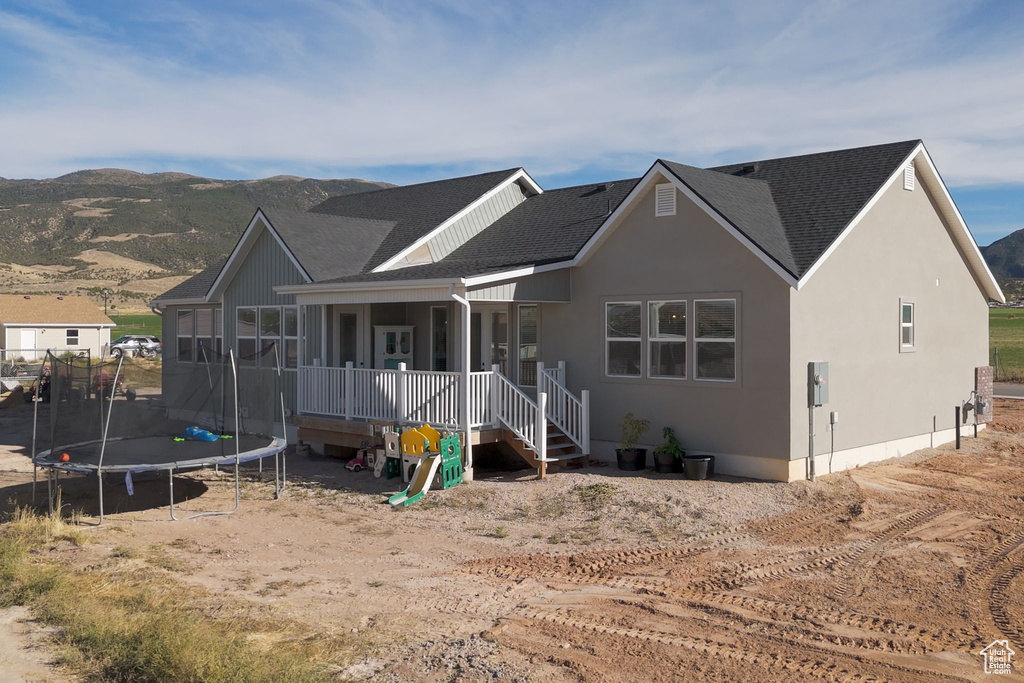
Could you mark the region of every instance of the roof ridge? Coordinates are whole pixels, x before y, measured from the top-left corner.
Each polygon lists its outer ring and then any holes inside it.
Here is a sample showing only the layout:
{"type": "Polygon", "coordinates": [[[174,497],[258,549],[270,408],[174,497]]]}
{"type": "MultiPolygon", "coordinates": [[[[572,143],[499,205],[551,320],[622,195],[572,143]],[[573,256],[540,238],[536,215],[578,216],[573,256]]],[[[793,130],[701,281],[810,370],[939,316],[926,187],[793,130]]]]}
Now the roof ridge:
{"type": "Polygon", "coordinates": [[[726,168],[751,164],[766,163],[784,160],[793,160],[824,155],[830,155],[848,152],[853,152],[870,149],[878,149],[886,147],[891,147],[908,144],[920,144],[924,141],[920,139],[909,139],[894,142],[830,150],[762,159],[749,160],[741,162],[736,162],[718,165],[704,168],[703,170],[716,171],[726,168]]]}
{"type": "Polygon", "coordinates": [[[312,210],[329,200],[336,200],[354,197],[365,197],[369,195],[399,190],[414,188],[418,188],[431,185],[475,178],[479,178],[484,176],[501,174],[506,177],[511,175],[521,170],[525,170],[523,166],[513,167],[514,168],[479,173],[463,176],[439,179],[406,185],[396,185],[392,187],[380,188],[375,189],[364,192],[358,192],[340,195],[334,195],[316,205],[308,211],[318,213],[312,210]]]}

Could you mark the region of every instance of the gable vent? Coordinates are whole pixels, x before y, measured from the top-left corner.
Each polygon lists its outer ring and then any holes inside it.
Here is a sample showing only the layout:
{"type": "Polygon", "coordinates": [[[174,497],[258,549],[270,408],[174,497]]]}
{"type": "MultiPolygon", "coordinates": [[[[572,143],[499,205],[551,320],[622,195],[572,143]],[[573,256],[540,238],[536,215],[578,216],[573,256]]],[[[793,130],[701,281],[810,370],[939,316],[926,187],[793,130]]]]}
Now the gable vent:
{"type": "Polygon", "coordinates": [[[904,170],[904,189],[912,192],[915,188],[915,168],[913,163],[909,163],[904,170]]]}
{"type": "Polygon", "coordinates": [[[655,217],[672,216],[676,215],[676,193],[674,185],[671,183],[656,184],[655,213],[655,217]]]}

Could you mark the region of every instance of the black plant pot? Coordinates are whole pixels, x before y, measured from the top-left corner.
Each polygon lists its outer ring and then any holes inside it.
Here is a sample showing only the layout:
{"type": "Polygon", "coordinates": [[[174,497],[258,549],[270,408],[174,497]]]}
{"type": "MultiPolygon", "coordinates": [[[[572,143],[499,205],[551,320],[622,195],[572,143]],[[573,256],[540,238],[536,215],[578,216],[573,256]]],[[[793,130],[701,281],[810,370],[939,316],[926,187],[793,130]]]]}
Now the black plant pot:
{"type": "Polygon", "coordinates": [[[675,463],[677,459],[673,454],[660,453],[656,451],[654,453],[654,467],[656,472],[661,473],[671,473],[675,471],[675,463]]]}
{"type": "Polygon", "coordinates": [[[647,449],[616,449],[616,453],[618,468],[625,471],[641,471],[646,469],[647,457],[647,449]]]}
{"type": "Polygon", "coordinates": [[[707,478],[713,478],[715,475],[715,456],[711,455],[684,455],[683,460],[694,459],[709,460],[708,465],[707,478]]]}
{"type": "Polygon", "coordinates": [[[691,456],[684,459],[684,465],[686,478],[692,480],[700,480],[707,479],[709,475],[709,469],[710,461],[709,457],[691,456]]]}

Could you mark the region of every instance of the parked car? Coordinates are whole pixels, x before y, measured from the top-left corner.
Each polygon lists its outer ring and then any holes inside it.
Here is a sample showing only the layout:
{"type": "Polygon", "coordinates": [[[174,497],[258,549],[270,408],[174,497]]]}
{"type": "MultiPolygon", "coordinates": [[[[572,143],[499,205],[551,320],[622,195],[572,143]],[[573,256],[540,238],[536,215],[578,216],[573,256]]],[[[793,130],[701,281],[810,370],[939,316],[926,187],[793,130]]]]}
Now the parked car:
{"type": "Polygon", "coordinates": [[[111,342],[110,349],[111,356],[117,357],[127,353],[133,356],[140,356],[152,357],[162,353],[162,344],[157,336],[149,335],[124,335],[111,342]]]}

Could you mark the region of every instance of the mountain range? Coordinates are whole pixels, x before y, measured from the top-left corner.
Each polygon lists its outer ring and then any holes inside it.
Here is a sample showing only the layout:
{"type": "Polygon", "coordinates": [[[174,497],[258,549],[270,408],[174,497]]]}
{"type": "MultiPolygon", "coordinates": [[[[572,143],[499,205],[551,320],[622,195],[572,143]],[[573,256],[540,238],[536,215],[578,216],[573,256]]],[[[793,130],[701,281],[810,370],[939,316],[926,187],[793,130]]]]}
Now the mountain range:
{"type": "Polygon", "coordinates": [[[0,263],[85,268],[81,254],[103,252],[157,266],[163,273],[188,273],[228,254],[257,207],[304,210],[332,196],[376,189],[390,185],[354,179],[319,180],[287,176],[245,181],[218,180],[174,172],[146,174],[120,169],[83,170],[47,180],[11,180],[0,178],[0,263]]]}

